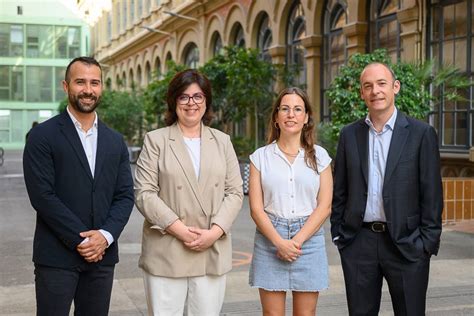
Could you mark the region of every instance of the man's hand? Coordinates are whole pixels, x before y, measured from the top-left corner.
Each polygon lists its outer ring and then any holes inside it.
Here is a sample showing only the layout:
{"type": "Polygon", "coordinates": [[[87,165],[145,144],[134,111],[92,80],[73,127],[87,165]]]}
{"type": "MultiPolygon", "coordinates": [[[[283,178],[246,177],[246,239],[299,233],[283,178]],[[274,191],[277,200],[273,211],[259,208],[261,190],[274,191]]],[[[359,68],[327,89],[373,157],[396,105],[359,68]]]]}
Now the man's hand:
{"type": "Polygon", "coordinates": [[[79,233],[81,237],[85,238],[86,241],[80,244],[76,248],[80,255],[84,257],[87,262],[96,262],[101,261],[105,253],[105,249],[106,249],[108,245],[107,241],[101,232],[97,230],[91,230],[89,231],[79,233]]]}
{"type": "Polygon", "coordinates": [[[184,242],[184,245],[190,249],[196,251],[203,251],[207,249],[213,245],[215,241],[221,237],[225,233],[218,225],[214,225],[209,229],[203,229],[192,227],[189,228],[189,231],[196,234],[198,238],[193,241],[189,242],[184,242]]]}

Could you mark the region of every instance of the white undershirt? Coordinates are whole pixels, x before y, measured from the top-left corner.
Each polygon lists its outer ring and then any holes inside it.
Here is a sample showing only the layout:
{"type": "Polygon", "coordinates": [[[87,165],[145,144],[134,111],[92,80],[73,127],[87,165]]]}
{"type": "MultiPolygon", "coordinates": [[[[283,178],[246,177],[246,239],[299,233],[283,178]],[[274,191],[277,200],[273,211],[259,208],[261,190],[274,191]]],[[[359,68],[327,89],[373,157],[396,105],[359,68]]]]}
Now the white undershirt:
{"type": "MultiPolygon", "coordinates": [[[[82,146],[86,155],[91,172],[93,178],[95,171],[96,156],[97,150],[98,128],[98,116],[95,112],[95,117],[93,125],[87,132],[83,130],[81,124],[74,116],[69,109],[69,105],[66,109],[70,117],[73,122],[79,137],[81,141],[82,146]]],[[[107,241],[109,247],[114,241],[114,239],[110,232],[106,231],[100,228],[99,230],[107,241]]],[[[89,239],[87,236],[80,244],[86,243],[89,239]]]]}
{"type": "Polygon", "coordinates": [[[185,144],[191,159],[195,172],[197,180],[198,178],[199,180],[200,166],[200,160],[201,142],[201,138],[193,138],[183,137],[184,141],[185,144]]]}

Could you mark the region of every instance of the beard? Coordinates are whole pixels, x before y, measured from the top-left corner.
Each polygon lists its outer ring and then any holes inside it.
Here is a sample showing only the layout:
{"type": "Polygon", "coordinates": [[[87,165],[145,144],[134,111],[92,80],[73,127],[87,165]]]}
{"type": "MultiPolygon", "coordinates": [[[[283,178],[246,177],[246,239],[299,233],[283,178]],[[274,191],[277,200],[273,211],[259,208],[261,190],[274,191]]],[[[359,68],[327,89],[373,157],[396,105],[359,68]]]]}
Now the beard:
{"type": "Polygon", "coordinates": [[[68,96],[69,104],[77,111],[81,113],[91,113],[95,111],[100,102],[100,97],[98,97],[92,94],[88,94],[82,93],[84,94],[74,95],[70,95],[68,96]],[[80,100],[84,98],[89,98],[91,101],[91,103],[84,103],[80,100]]]}

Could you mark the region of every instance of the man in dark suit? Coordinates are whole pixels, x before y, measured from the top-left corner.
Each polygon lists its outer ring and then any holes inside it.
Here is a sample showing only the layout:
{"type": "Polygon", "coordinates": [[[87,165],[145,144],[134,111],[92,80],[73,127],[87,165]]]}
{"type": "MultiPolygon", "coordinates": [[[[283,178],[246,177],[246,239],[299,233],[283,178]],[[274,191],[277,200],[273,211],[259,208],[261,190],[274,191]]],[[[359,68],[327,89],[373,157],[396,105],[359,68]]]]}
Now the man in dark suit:
{"type": "Polygon", "coordinates": [[[33,246],[33,259],[35,267],[35,280],[37,307],[37,315],[68,315],[73,301],[76,315],[107,315],[109,309],[114,267],[118,260],[118,238],[127,222],[133,207],[133,185],[127,148],[120,134],[110,129],[98,119],[95,110],[100,100],[102,89],[102,74],[100,65],[94,58],[78,57],[68,65],[63,86],[69,101],[66,111],[40,124],[31,131],[26,144],[23,158],[24,178],[31,203],[37,214],[36,227],[33,246]]]}
{"type": "Polygon", "coordinates": [[[349,311],[350,315],[378,315],[380,304],[383,277],[387,281],[395,315],[424,315],[429,272],[430,256],[438,252],[441,230],[441,214],[443,205],[438,142],[435,130],[429,125],[406,116],[395,108],[395,95],[400,91],[400,84],[389,67],[380,63],[372,63],[365,67],[360,77],[360,93],[368,108],[369,114],[364,118],[343,128],[340,136],[335,163],[335,178],[331,224],[332,237],[339,250],[344,274],[349,311]]]}

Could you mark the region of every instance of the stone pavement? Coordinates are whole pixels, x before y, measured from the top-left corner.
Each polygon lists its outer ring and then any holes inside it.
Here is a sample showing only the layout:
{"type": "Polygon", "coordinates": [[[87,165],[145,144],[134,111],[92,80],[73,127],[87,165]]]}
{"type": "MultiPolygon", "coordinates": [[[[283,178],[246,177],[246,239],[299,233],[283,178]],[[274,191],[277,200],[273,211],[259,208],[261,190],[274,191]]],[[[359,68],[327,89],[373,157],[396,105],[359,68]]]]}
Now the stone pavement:
{"type": "MultiPolygon", "coordinates": [[[[25,191],[21,167],[21,151],[7,151],[5,155],[5,164],[0,169],[0,254],[0,315],[35,315],[35,306],[31,246],[35,219],[25,191]]],[[[432,258],[427,304],[427,315],[439,316],[474,315],[474,220],[460,223],[445,225],[443,229],[442,242],[439,255],[432,258]]],[[[146,315],[146,304],[140,270],[137,266],[140,247],[142,215],[134,209],[129,223],[120,238],[121,262],[117,265],[113,290],[110,315],[146,315]]],[[[248,287],[248,265],[251,255],[255,227],[249,215],[247,198],[242,210],[233,227],[234,257],[234,270],[228,274],[227,290],[222,315],[262,315],[257,290],[248,287]]],[[[329,239],[329,225],[327,221],[325,227],[330,276],[330,288],[320,294],[318,306],[318,315],[347,315],[346,301],[341,267],[337,251],[329,239]]],[[[386,286],[384,288],[380,315],[393,315],[390,298],[386,286]]],[[[287,306],[288,315],[291,315],[291,294],[287,306]]]]}

